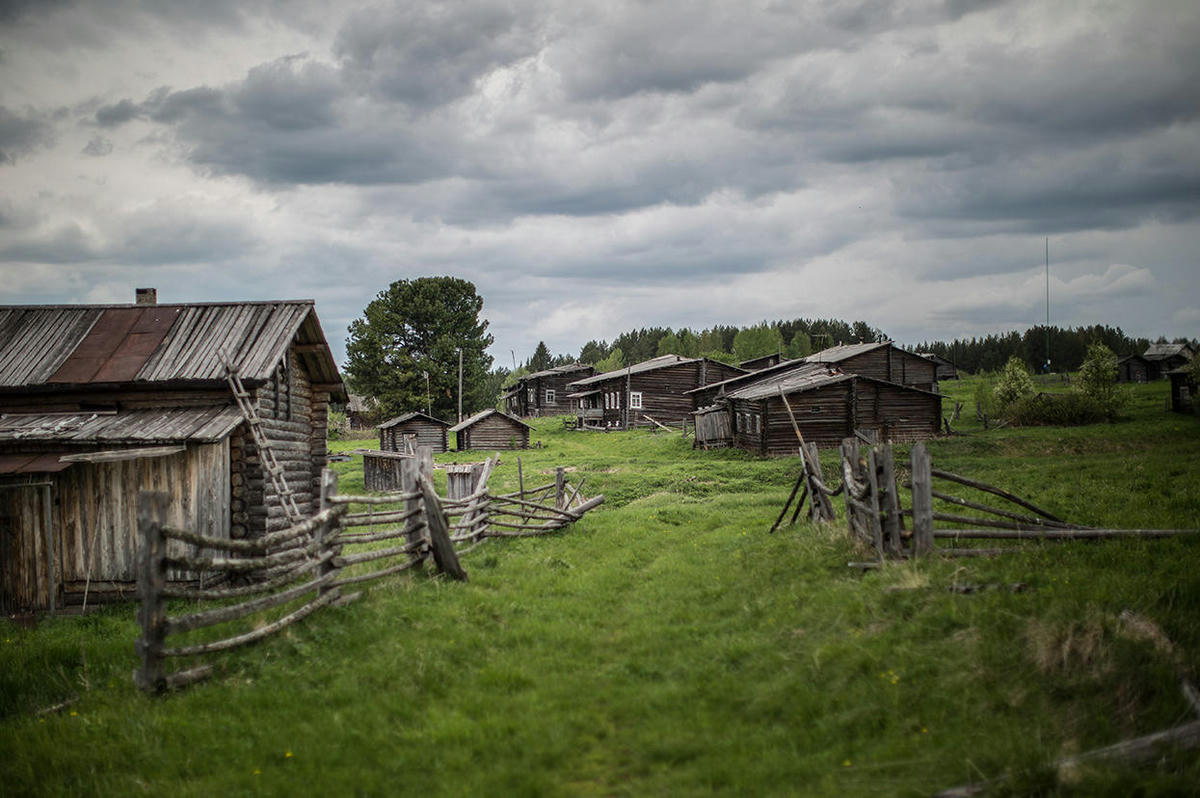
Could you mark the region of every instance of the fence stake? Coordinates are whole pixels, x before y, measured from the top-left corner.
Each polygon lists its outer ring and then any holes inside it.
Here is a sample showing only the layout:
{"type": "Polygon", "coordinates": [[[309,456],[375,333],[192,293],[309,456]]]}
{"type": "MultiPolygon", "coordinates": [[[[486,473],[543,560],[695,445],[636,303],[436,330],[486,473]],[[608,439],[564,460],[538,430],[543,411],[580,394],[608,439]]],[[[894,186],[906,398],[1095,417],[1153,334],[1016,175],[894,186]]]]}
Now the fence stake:
{"type": "Polygon", "coordinates": [[[914,555],[919,556],[931,553],[934,548],[933,528],[931,459],[927,450],[923,443],[915,442],[911,450],[912,488],[911,490],[913,529],[914,555]]]}
{"type": "MultiPolygon", "coordinates": [[[[337,491],[338,477],[336,472],[329,468],[323,468],[321,475],[319,510],[324,511],[332,506],[330,499],[337,491]]],[[[313,533],[314,541],[319,544],[318,555],[324,551],[328,536],[326,523],[317,526],[313,533]]],[[[318,566],[316,577],[322,577],[334,570],[331,560],[326,560],[318,566]]],[[[331,589],[326,585],[322,585],[318,591],[318,596],[323,595],[331,589]]]]}
{"type": "Polygon", "coordinates": [[[565,491],[564,487],[565,479],[565,472],[563,466],[556,467],[555,478],[555,509],[563,509],[564,505],[565,491]]]}
{"type": "Polygon", "coordinates": [[[875,447],[869,447],[867,451],[867,479],[870,491],[869,506],[871,510],[870,527],[873,544],[877,554],[882,559],[884,555],[884,543],[881,519],[880,490],[878,475],[878,467],[875,447]]]}
{"type": "Polygon", "coordinates": [[[141,603],[139,618],[142,628],[142,638],[137,642],[136,650],[141,659],[141,668],[134,672],[135,683],[142,689],[149,692],[163,691],[166,684],[162,656],[165,634],[165,603],[162,593],[166,583],[166,541],[161,530],[166,521],[168,496],[165,492],[140,491],[138,498],[138,530],[143,543],[138,582],[138,592],[141,603]]]}
{"type": "Polygon", "coordinates": [[[412,497],[405,500],[405,511],[413,513],[405,522],[405,535],[407,543],[414,548],[408,557],[417,564],[424,562],[426,555],[425,547],[417,545],[426,539],[419,510],[422,501],[419,495],[420,490],[419,481],[421,462],[415,458],[403,462],[401,468],[401,490],[412,497]]]}
{"type": "Polygon", "coordinates": [[[882,504],[885,537],[884,538],[885,548],[891,556],[898,556],[901,552],[901,517],[895,475],[893,453],[891,445],[878,447],[876,454],[876,461],[878,469],[878,483],[882,492],[881,500],[882,504]]]}

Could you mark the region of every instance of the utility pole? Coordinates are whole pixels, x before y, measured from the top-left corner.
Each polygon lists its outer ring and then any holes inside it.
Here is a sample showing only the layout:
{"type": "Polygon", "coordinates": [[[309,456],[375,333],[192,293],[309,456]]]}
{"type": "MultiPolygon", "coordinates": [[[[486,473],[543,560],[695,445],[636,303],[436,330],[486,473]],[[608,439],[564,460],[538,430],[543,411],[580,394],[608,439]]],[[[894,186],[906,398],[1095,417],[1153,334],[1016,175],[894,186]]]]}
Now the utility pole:
{"type": "Polygon", "coordinates": [[[458,351],[458,422],[461,423],[463,419],[462,402],[463,380],[463,351],[461,346],[458,351]]]}
{"type": "Polygon", "coordinates": [[[1044,372],[1049,373],[1051,364],[1050,351],[1050,325],[1049,302],[1049,282],[1048,259],[1048,237],[1045,238],[1045,266],[1046,288],[1046,356],[1044,372]]]}

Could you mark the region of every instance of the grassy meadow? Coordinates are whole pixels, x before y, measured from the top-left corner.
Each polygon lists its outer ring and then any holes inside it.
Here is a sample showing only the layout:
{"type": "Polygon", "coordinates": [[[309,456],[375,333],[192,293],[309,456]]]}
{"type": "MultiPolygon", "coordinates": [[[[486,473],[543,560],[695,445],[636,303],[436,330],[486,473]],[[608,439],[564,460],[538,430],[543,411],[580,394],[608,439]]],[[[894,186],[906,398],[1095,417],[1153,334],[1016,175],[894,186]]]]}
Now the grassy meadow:
{"type": "MultiPolygon", "coordinates": [[[[798,471],[792,458],[762,460],[737,451],[696,452],[678,432],[569,433],[556,418],[534,422],[536,448],[519,453],[527,485],[551,481],[556,465],[607,502],[552,538],[493,540],[463,558],[467,584],[412,573],[380,582],[355,604],[319,613],[265,643],[215,658],[217,678],[172,695],[151,698],[133,688],[136,607],[114,606],[87,616],[48,618],[31,628],[0,619],[0,793],[7,795],[393,795],[601,796],[686,795],[925,795],[976,779],[1009,774],[997,794],[1188,795],[1200,784],[1200,754],[1175,750],[1146,766],[1097,766],[1058,775],[1046,765],[1061,757],[1196,719],[1178,689],[1200,660],[1200,538],[1031,544],[992,560],[935,558],[862,572],[846,565],[861,558],[841,525],[799,525],[767,535],[798,471]],[[1127,609],[1151,624],[1122,622],[1127,609]]],[[[1086,427],[987,430],[974,419],[971,381],[943,383],[948,414],[956,398],[966,405],[954,435],[930,443],[935,466],[1007,488],[1076,523],[1117,527],[1200,527],[1200,418],[1165,412],[1166,383],[1136,387],[1126,421],[1086,427]]],[[[517,453],[505,452],[491,485],[516,490],[517,453]]],[[[337,465],[344,492],[362,490],[361,457],[337,465]]],[[[480,452],[438,455],[438,462],[483,460],[480,452]]],[[[833,451],[822,456],[830,483],[837,484],[833,451]]],[[[371,444],[349,440],[333,445],[347,450],[371,444]]]]}

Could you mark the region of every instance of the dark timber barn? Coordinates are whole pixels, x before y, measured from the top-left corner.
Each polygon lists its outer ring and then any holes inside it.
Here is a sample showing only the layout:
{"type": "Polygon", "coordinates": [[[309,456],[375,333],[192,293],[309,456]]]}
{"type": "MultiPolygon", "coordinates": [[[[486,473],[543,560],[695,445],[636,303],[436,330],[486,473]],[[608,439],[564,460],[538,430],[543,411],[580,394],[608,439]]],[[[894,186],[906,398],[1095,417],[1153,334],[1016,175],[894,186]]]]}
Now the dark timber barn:
{"type": "Polygon", "coordinates": [[[507,412],[518,417],[535,417],[571,414],[576,412],[577,404],[567,398],[567,385],[572,382],[595,374],[595,367],[578,362],[522,376],[514,385],[506,386],[504,395],[507,412]]]}
{"type": "Polygon", "coordinates": [[[693,410],[693,401],[687,391],[745,373],[739,368],[706,358],[687,358],[673,354],[659,357],[622,369],[579,380],[571,384],[571,397],[581,401],[580,418],[583,425],[600,428],[626,428],[654,423],[678,423],[688,418],[693,410]]]}
{"type": "Polygon", "coordinates": [[[936,363],[919,355],[900,349],[890,342],[841,345],[829,348],[804,358],[811,363],[821,363],[835,365],[844,372],[909,386],[937,393],[936,363]]]}
{"type": "Polygon", "coordinates": [[[797,453],[797,440],[792,423],[793,417],[805,440],[827,448],[858,432],[873,433],[882,441],[908,441],[931,438],[939,432],[941,397],[931,392],[848,373],[824,364],[806,364],[747,383],[733,386],[711,405],[696,411],[696,446],[708,448],[731,445],[764,455],[788,455],[797,453]]]}
{"type": "Polygon", "coordinates": [[[434,453],[448,452],[448,431],[451,424],[420,412],[410,412],[384,422],[379,426],[380,436],[380,450],[387,452],[412,452],[419,446],[429,446],[434,453]]]}
{"type": "Polygon", "coordinates": [[[0,611],[47,609],[80,602],[87,591],[91,602],[134,594],[137,561],[136,508],[139,489],[161,490],[170,494],[169,523],[215,537],[255,537],[289,522],[225,374],[224,357],[235,366],[301,515],[314,511],[326,454],[327,407],[331,399],[345,401],[344,388],[311,301],[156,305],[151,291],[142,289],[138,305],[94,306],[0,306],[0,611]]]}
{"type": "Polygon", "coordinates": [[[529,447],[531,427],[519,419],[495,409],[488,409],[471,417],[450,429],[457,435],[456,450],[483,449],[491,450],[502,449],[524,449],[529,447]]]}

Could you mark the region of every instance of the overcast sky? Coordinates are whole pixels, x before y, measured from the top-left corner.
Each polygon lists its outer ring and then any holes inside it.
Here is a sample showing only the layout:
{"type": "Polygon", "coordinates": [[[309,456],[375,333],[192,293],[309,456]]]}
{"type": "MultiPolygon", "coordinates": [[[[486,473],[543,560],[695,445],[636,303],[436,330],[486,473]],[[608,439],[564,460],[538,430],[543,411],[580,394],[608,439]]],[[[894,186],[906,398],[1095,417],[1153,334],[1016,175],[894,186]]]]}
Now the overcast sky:
{"type": "Polygon", "coordinates": [[[484,299],[498,365],[527,359],[540,339],[556,353],[578,354],[581,344],[642,326],[694,327],[807,317],[862,319],[904,343],[1026,328],[1045,319],[1044,246],[1049,237],[1051,322],[1065,326],[1107,322],[1135,335],[1200,335],[1200,2],[990,2],[986,0],[759,2],[638,1],[325,3],[318,0],[0,0],[0,303],[131,302],[135,286],[156,286],[162,302],[314,297],[328,339],[341,360],[347,324],[392,280],[447,274],[473,281],[484,299]]]}

